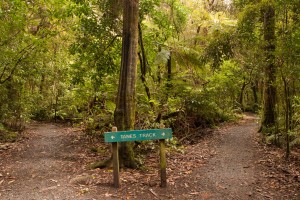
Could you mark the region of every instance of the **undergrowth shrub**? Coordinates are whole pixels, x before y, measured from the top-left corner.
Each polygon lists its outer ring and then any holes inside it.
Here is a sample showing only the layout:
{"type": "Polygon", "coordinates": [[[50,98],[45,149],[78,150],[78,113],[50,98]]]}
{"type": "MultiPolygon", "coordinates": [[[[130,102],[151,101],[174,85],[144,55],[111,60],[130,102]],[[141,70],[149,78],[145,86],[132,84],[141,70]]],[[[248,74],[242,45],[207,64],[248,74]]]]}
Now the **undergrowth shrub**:
{"type": "Polygon", "coordinates": [[[291,138],[290,146],[292,147],[296,146],[300,147],[300,96],[296,96],[294,99],[293,104],[293,106],[292,104],[294,110],[293,123],[294,127],[292,131],[290,133],[290,140],[291,138]]]}
{"type": "Polygon", "coordinates": [[[1,123],[0,124],[0,142],[15,142],[17,140],[18,136],[18,132],[13,131],[8,129],[6,126],[1,123]]]}

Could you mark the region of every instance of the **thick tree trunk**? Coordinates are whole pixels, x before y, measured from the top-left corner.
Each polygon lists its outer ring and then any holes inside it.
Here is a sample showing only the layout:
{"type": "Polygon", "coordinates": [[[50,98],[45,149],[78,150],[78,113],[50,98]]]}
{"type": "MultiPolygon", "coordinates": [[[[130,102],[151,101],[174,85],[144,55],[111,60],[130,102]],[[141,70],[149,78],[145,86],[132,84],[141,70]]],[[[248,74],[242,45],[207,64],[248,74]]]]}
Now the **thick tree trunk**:
{"type": "MultiPolygon", "coordinates": [[[[118,92],[116,103],[116,109],[114,115],[115,123],[119,131],[126,130],[131,130],[134,128],[135,114],[135,90],[137,71],[137,58],[138,36],[138,18],[139,0],[124,0],[123,11],[123,27],[122,50],[122,58],[118,92]]],[[[127,167],[136,167],[134,160],[134,154],[131,143],[121,143],[120,148],[120,164],[127,167]]]]}
{"type": "Polygon", "coordinates": [[[264,33],[265,47],[264,45],[266,65],[264,71],[265,75],[264,86],[264,99],[263,116],[262,125],[261,129],[262,131],[274,128],[276,124],[276,108],[275,110],[276,102],[276,71],[274,51],[275,51],[275,46],[274,42],[275,38],[275,10],[272,4],[268,3],[264,8],[264,33]]]}

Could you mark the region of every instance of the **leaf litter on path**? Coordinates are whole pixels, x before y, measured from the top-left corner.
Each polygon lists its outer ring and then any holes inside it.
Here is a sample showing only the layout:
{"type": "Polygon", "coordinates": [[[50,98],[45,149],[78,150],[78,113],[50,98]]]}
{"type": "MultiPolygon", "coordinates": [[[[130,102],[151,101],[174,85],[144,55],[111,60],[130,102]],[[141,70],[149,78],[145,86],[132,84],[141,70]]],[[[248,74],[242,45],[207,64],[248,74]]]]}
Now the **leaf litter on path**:
{"type": "Polygon", "coordinates": [[[110,145],[105,143],[100,139],[91,139],[80,130],[69,127],[45,124],[37,124],[28,132],[29,137],[15,148],[0,152],[1,160],[0,189],[2,198],[8,199],[13,196],[22,195],[23,199],[27,197],[39,199],[46,198],[51,193],[55,198],[70,199],[97,199],[101,198],[110,199],[239,199],[259,199],[279,197],[286,199],[293,199],[299,192],[299,160],[292,156],[290,164],[283,162],[282,153],[277,149],[262,145],[255,141],[257,135],[256,131],[257,123],[252,119],[247,119],[240,123],[227,125],[216,130],[203,137],[192,145],[187,145],[179,151],[169,148],[167,152],[167,170],[168,188],[160,188],[158,148],[153,149],[145,158],[145,170],[122,169],[120,173],[121,179],[121,186],[118,190],[112,187],[112,168],[91,170],[87,167],[90,163],[107,159],[110,155],[110,145]],[[102,148],[101,154],[90,151],[93,145],[102,148]],[[40,194],[32,192],[35,187],[39,188],[40,194]],[[81,180],[74,184],[71,180],[75,181],[76,177],[81,180]],[[6,176],[8,170],[12,175],[6,176]]]}

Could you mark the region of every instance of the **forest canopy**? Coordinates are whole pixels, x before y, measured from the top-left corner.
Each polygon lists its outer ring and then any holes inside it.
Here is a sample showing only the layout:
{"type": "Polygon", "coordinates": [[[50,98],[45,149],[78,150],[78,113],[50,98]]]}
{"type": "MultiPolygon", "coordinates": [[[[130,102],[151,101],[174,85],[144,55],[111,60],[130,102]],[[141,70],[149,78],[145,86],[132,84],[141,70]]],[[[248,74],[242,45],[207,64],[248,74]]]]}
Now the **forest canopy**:
{"type": "MultiPolygon", "coordinates": [[[[136,106],[134,124],[135,129],[145,129],[158,128],[162,126],[171,127],[178,138],[182,138],[203,128],[215,126],[223,122],[233,120],[244,111],[254,112],[261,116],[261,132],[266,141],[286,148],[288,154],[291,148],[300,144],[300,2],[296,0],[269,1],[265,0],[250,1],[240,0],[140,0],[139,5],[138,30],[137,77],[135,101],[136,106]]],[[[30,120],[51,120],[71,122],[84,127],[88,134],[102,134],[113,126],[122,56],[123,10],[122,0],[52,0],[48,1],[38,0],[2,0],[0,6],[0,140],[4,138],[4,134],[22,130],[30,120]]]]}

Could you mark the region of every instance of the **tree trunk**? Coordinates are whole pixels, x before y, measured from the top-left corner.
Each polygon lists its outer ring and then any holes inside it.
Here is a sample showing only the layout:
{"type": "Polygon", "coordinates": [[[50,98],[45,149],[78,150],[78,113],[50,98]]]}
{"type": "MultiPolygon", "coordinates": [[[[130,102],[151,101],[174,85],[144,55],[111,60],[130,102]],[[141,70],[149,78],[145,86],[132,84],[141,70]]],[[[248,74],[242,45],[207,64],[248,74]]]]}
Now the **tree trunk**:
{"type": "Polygon", "coordinates": [[[276,112],[275,108],[276,104],[276,71],[274,51],[275,51],[275,46],[274,42],[275,38],[275,11],[274,7],[271,3],[267,3],[264,8],[264,36],[265,44],[264,48],[265,54],[266,65],[264,69],[265,76],[264,85],[264,98],[263,117],[261,130],[264,131],[269,129],[270,130],[274,128],[276,124],[276,112]]]}
{"type": "MultiPolygon", "coordinates": [[[[122,58],[118,91],[116,103],[116,107],[114,115],[115,124],[120,131],[126,130],[130,130],[134,129],[135,113],[135,90],[137,71],[137,57],[138,35],[138,18],[139,0],[124,0],[123,11],[123,25],[122,48],[122,58]]],[[[122,166],[134,168],[136,167],[135,159],[134,158],[134,154],[131,143],[121,143],[120,148],[120,165],[122,166]]]]}
{"type": "MultiPolygon", "coordinates": [[[[170,54],[169,58],[167,62],[167,84],[166,82],[167,93],[168,93],[172,86],[172,82],[171,84],[172,78],[172,52],[170,52],[170,54]]],[[[168,94],[167,95],[168,97],[168,94]]]]}
{"type": "Polygon", "coordinates": [[[141,52],[139,53],[138,54],[140,62],[141,70],[141,79],[145,89],[148,99],[150,105],[153,110],[154,108],[154,104],[151,100],[151,95],[150,90],[147,84],[146,80],[146,76],[148,65],[148,61],[147,59],[145,50],[143,41],[142,28],[140,22],[138,26],[139,34],[139,41],[141,52]]]}
{"type": "Polygon", "coordinates": [[[253,111],[257,112],[255,111],[257,111],[259,107],[257,106],[259,105],[258,102],[258,97],[257,95],[258,91],[257,93],[258,89],[258,84],[256,80],[251,83],[251,87],[253,95],[254,100],[253,111]]]}
{"type": "Polygon", "coordinates": [[[291,107],[289,87],[287,81],[285,77],[282,77],[282,78],[284,85],[284,91],[285,109],[285,124],[286,148],[286,158],[288,158],[290,154],[290,140],[289,136],[290,126],[290,117],[291,107]]]}
{"type": "Polygon", "coordinates": [[[172,87],[172,52],[170,52],[170,55],[167,61],[167,66],[166,64],[167,72],[167,80],[165,86],[165,94],[163,94],[163,97],[160,102],[160,111],[155,121],[156,123],[160,123],[162,115],[162,111],[165,104],[167,104],[169,97],[169,93],[172,87]]]}
{"type": "Polygon", "coordinates": [[[239,100],[240,108],[243,110],[241,111],[245,111],[244,102],[244,95],[245,89],[247,85],[247,84],[245,80],[245,76],[244,79],[240,92],[239,100]]]}

